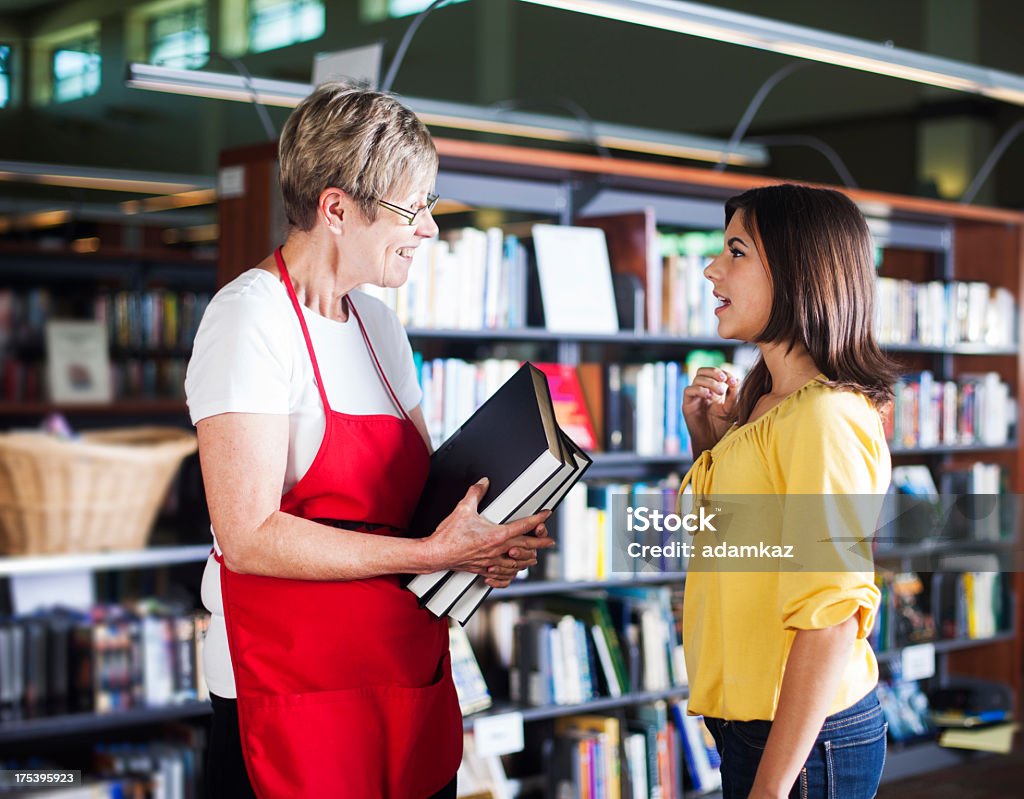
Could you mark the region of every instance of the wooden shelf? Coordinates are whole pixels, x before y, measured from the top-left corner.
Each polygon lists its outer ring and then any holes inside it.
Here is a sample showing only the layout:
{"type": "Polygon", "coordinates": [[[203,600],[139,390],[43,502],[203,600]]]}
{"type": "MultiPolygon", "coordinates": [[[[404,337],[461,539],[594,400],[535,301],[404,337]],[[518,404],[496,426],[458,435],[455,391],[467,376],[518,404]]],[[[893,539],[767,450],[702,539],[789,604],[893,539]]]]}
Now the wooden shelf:
{"type": "MultiPolygon", "coordinates": [[[[553,179],[598,175],[642,187],[653,182],[670,185],[679,193],[724,198],[755,187],[778,184],[779,178],[746,174],[714,171],[704,168],[621,158],[606,158],[593,155],[445,138],[434,138],[443,167],[482,174],[507,173],[553,179]]],[[[905,216],[1003,222],[1013,225],[1024,225],[1024,213],[1015,211],[859,189],[842,189],[854,201],[874,208],[895,211],[905,216]]]]}

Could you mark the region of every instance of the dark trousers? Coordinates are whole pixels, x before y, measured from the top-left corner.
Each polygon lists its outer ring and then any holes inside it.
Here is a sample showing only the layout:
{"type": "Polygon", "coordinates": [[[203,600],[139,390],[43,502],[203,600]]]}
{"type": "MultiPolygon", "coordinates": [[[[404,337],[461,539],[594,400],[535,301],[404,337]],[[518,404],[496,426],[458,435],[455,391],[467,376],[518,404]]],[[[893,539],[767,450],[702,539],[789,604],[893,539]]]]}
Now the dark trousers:
{"type": "MultiPolygon", "coordinates": [[[[236,700],[223,698],[211,695],[213,713],[205,773],[205,792],[207,799],[256,799],[245,766],[242,750],[236,700]]],[[[452,781],[428,799],[456,799],[456,777],[452,781]]]]}

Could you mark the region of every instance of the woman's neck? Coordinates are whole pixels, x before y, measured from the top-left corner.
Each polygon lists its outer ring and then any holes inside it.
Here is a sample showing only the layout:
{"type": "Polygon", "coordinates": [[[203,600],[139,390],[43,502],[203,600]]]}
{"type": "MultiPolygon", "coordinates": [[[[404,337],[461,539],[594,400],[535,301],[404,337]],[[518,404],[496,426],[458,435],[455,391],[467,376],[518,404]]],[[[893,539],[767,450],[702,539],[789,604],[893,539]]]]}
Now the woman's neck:
{"type": "Polygon", "coordinates": [[[796,344],[790,351],[787,344],[772,343],[759,345],[765,363],[771,376],[772,387],[771,396],[782,398],[799,389],[818,374],[820,370],[805,347],[796,344]]]}
{"type": "MultiPolygon", "coordinates": [[[[332,320],[347,321],[348,311],[344,299],[358,284],[343,267],[336,247],[329,246],[332,242],[325,242],[315,235],[293,231],[282,248],[282,253],[294,289],[300,304],[319,314],[332,320]]],[[[274,260],[274,273],[278,271],[274,260]]]]}

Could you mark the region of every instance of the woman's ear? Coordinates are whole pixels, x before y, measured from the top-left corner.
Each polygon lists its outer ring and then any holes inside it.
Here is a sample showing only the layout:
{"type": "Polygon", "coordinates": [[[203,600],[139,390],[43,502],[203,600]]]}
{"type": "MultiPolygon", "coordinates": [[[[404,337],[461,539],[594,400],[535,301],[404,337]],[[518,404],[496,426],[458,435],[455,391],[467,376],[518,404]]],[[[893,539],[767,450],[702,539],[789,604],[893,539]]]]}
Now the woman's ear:
{"type": "Polygon", "coordinates": [[[341,227],[347,217],[347,206],[350,201],[346,193],[339,189],[333,188],[327,188],[320,194],[318,206],[318,222],[325,225],[330,233],[341,234],[341,227]]]}

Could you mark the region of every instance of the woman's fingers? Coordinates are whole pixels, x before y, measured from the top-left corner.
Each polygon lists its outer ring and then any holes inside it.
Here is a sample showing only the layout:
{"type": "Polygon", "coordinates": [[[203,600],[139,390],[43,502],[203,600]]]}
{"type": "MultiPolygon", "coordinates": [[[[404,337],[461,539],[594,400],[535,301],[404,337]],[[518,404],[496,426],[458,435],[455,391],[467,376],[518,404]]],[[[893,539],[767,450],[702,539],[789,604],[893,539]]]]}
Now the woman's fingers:
{"type": "Polygon", "coordinates": [[[544,510],[525,518],[505,524],[500,526],[506,538],[512,538],[523,535],[534,530],[545,522],[551,515],[551,510],[544,510]]]}
{"type": "Polygon", "coordinates": [[[485,495],[489,486],[489,479],[485,476],[471,486],[470,486],[459,505],[464,507],[469,511],[475,514],[477,513],[478,505],[485,495]]]}
{"type": "Polygon", "coordinates": [[[512,539],[505,540],[503,543],[503,552],[507,552],[514,548],[520,548],[532,551],[549,548],[555,546],[554,540],[548,537],[538,537],[526,535],[522,535],[512,539]]]}

